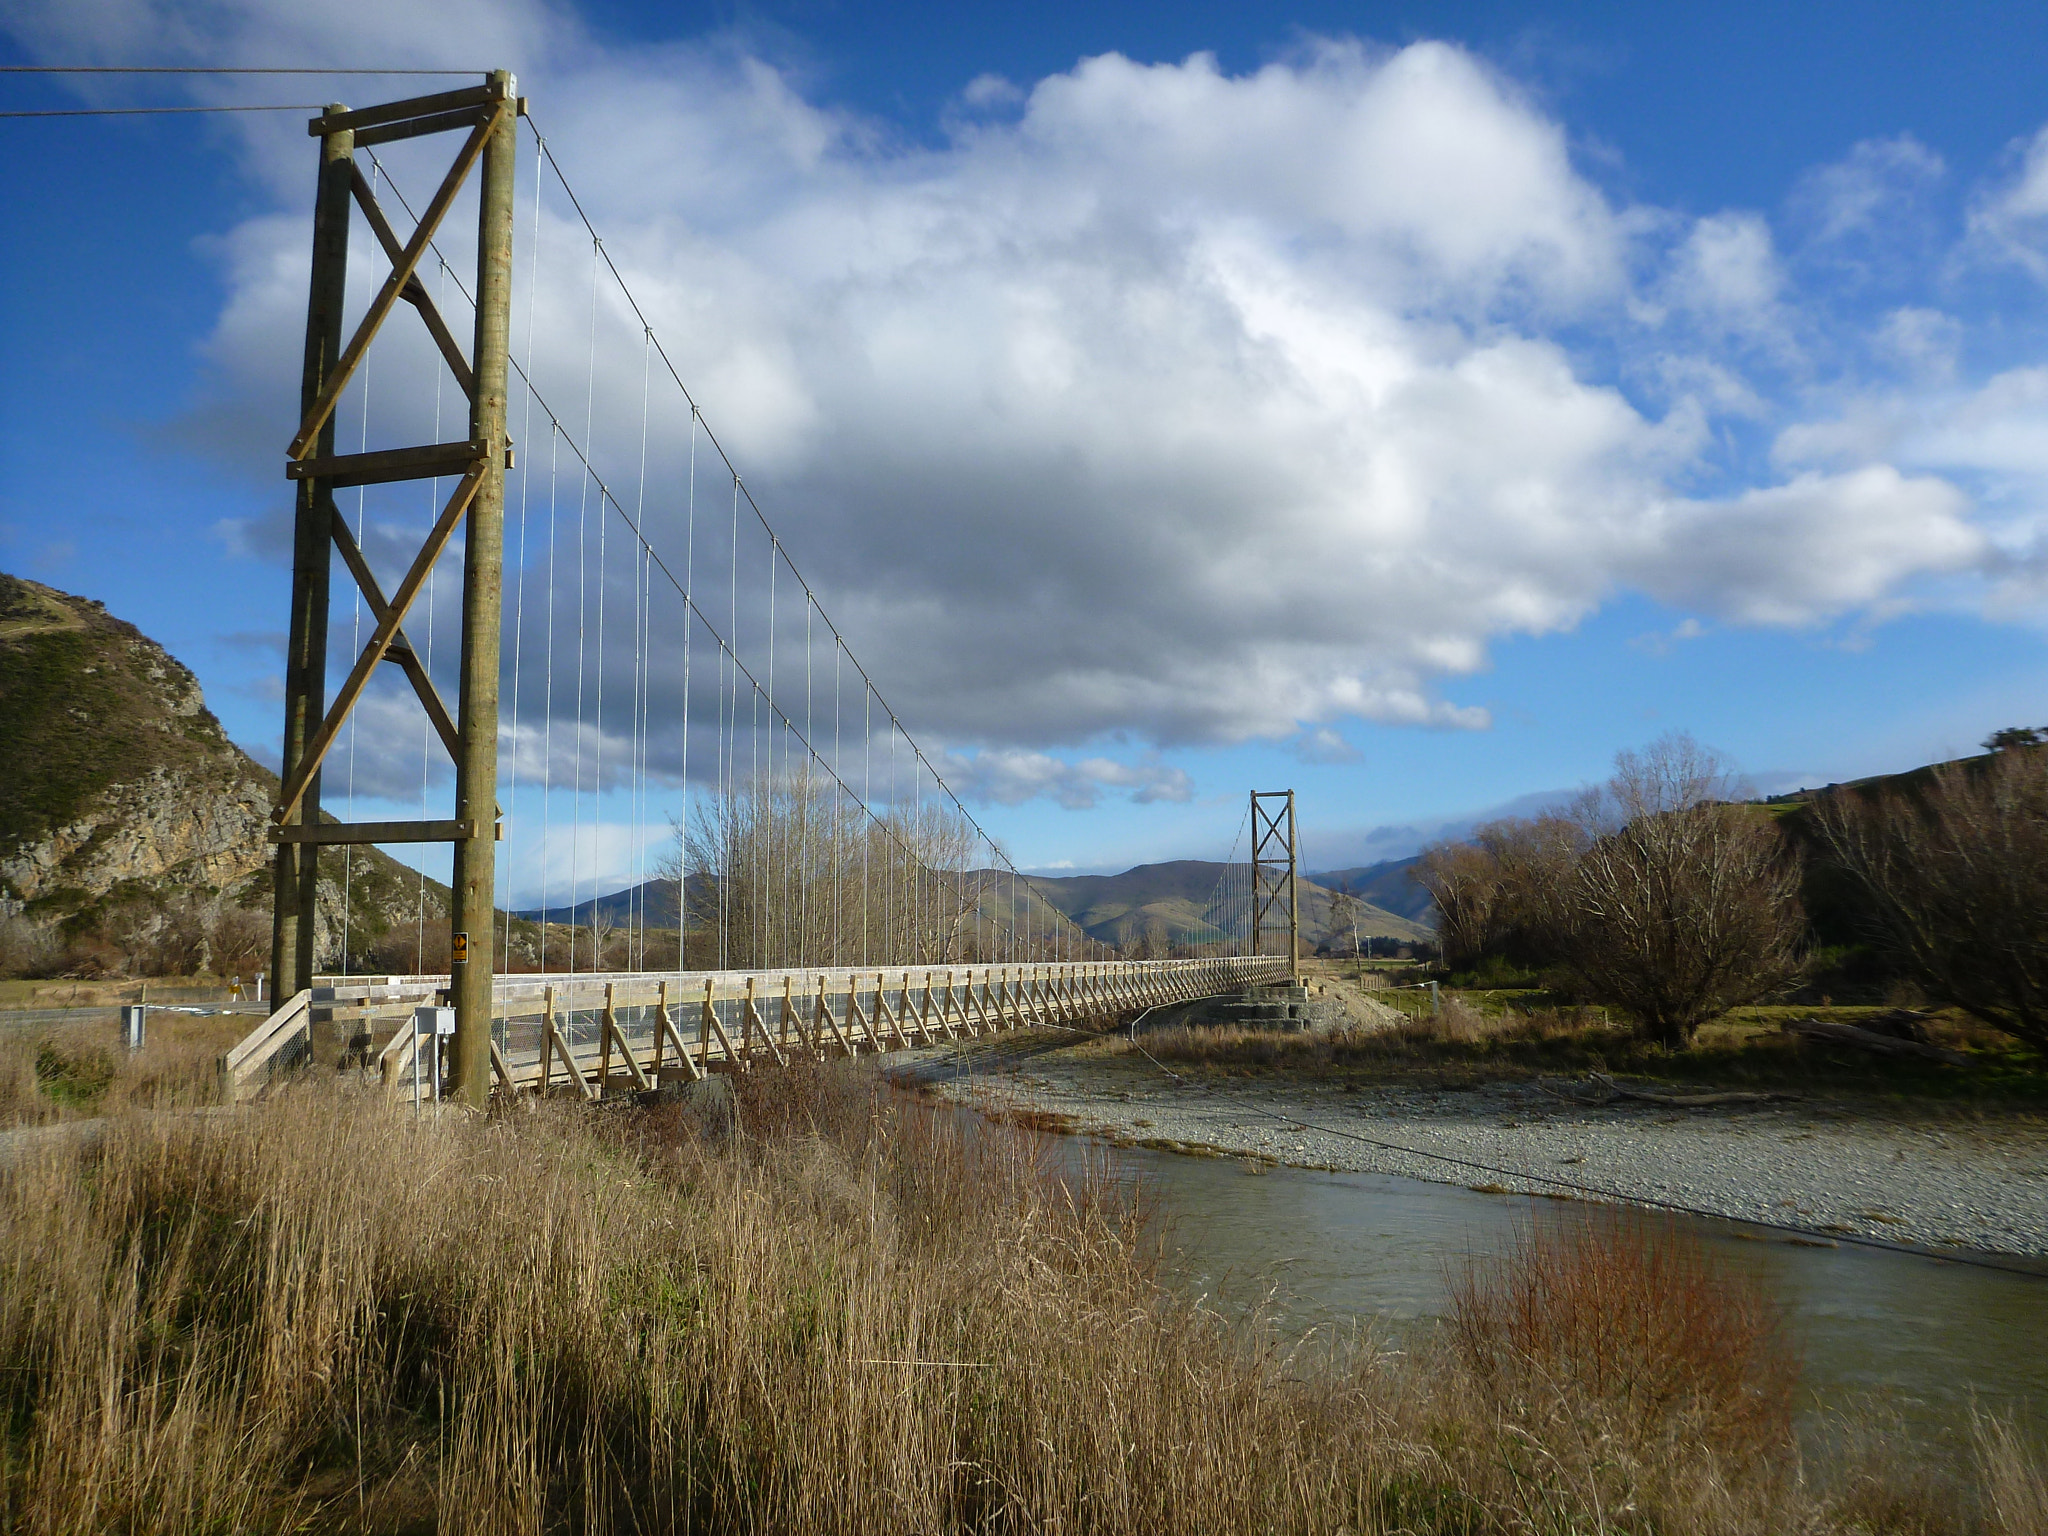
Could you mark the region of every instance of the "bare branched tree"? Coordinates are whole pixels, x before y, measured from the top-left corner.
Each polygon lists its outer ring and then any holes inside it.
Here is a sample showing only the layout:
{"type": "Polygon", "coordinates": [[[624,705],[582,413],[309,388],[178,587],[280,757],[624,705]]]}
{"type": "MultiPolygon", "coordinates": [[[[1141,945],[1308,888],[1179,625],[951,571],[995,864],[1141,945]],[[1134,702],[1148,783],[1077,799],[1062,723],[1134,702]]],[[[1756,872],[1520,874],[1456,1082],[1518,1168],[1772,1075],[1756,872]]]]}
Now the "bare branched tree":
{"type": "Polygon", "coordinates": [[[1634,1012],[1647,1034],[1668,1044],[1685,1045],[1702,1022],[1771,991],[1795,972],[1802,920],[1797,901],[1797,869],[1788,844],[1771,819],[1752,807],[1728,803],[1736,792],[1724,761],[1685,734],[1664,737],[1641,754],[1623,752],[1610,783],[1578,801],[1569,817],[1583,843],[1550,918],[1562,957],[1588,996],[1634,1012]]]}
{"type": "MultiPolygon", "coordinates": [[[[619,931],[620,925],[616,916],[604,909],[601,902],[593,901],[590,919],[586,932],[589,955],[589,970],[598,971],[612,968],[608,963],[608,953],[613,946],[612,941],[619,931]]],[[[576,943],[572,933],[572,946],[576,943]]]]}
{"type": "Polygon", "coordinates": [[[699,799],[661,874],[680,885],[690,963],[703,967],[768,968],[796,965],[943,965],[977,960],[994,951],[997,920],[986,908],[987,883],[971,867],[979,839],[965,817],[952,807],[901,808],[878,819],[856,806],[824,775],[800,769],[699,799]]]}
{"type": "Polygon", "coordinates": [[[1426,852],[1416,876],[1437,901],[1439,935],[1447,965],[1464,968],[1494,954],[1528,965],[1562,967],[1584,996],[1633,1012],[1647,1034],[1671,1044],[1685,1044],[1702,1022],[1770,991],[1795,971],[1802,921],[1796,898],[1797,872],[1786,841],[1764,814],[1740,804],[1724,762],[1683,734],[1665,737],[1641,754],[1622,752],[1610,783],[1583,796],[1562,815],[1491,823],[1478,829],[1471,843],[1438,846],[1426,852]]]}
{"type": "Polygon", "coordinates": [[[1473,842],[1440,843],[1425,850],[1415,868],[1414,879],[1428,891],[1436,908],[1437,933],[1444,963],[1454,970],[1474,965],[1489,949],[1496,932],[1494,918],[1502,898],[1503,878],[1497,863],[1486,849],[1473,842]]]}
{"type": "Polygon", "coordinates": [[[1332,892],[1329,904],[1329,922],[1333,952],[1342,936],[1349,935],[1354,960],[1358,955],[1360,946],[1358,928],[1358,902],[1349,891],[1337,890],[1332,892]]]}
{"type": "Polygon", "coordinates": [[[1487,955],[1500,955],[1523,965],[1553,964],[1559,942],[1555,927],[1559,895],[1585,842],[1583,831],[1571,818],[1551,816],[1533,819],[1505,819],[1480,826],[1468,843],[1439,844],[1426,851],[1414,876],[1431,894],[1438,909],[1438,933],[1444,964],[1453,969],[1470,967],[1487,955]]]}
{"type": "Polygon", "coordinates": [[[1872,797],[1847,789],[1819,799],[1812,811],[1823,845],[1866,894],[1879,939],[1913,970],[1930,994],[1954,1001],[1982,1021],[2048,1053],[2048,752],[2018,743],[1995,752],[1989,761],[1947,764],[1935,770],[1925,790],[1898,789],[1872,797]]]}

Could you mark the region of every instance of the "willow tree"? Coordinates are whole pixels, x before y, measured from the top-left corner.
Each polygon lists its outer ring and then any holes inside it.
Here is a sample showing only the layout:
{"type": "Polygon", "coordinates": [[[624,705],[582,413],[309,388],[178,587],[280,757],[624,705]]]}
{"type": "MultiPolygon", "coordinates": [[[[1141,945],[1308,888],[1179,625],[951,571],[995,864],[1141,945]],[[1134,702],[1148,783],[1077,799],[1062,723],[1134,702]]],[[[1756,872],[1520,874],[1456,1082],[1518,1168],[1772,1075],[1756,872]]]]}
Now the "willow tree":
{"type": "Polygon", "coordinates": [[[1562,958],[1586,995],[1633,1012],[1645,1033],[1670,1045],[1687,1044],[1701,1023],[1768,993],[1796,973],[1803,918],[1798,902],[1798,868],[1789,844],[1766,812],[1734,801],[1735,788],[1724,761],[1683,733],[1666,736],[1642,753],[1619,753],[1615,774],[1605,786],[1582,797],[1566,818],[1583,843],[1549,917],[1562,958]]]}

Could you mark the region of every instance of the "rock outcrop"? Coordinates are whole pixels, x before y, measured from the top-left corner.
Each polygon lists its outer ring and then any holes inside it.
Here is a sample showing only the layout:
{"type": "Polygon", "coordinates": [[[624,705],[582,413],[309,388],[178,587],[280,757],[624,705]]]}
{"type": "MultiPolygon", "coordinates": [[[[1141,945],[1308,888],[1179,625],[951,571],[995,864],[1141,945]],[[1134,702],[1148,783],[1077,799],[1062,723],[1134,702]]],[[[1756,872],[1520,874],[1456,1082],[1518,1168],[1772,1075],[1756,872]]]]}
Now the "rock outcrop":
{"type": "Polygon", "coordinates": [[[138,630],[106,613],[101,604],[30,581],[0,574],[0,894],[42,909],[81,908],[129,887],[229,893],[261,873],[267,860],[264,832],[274,779],[226,738],[191,672],[138,630]]]}
{"type": "MultiPolygon", "coordinates": [[[[106,927],[118,911],[128,931],[140,916],[193,905],[263,914],[267,930],[271,851],[265,835],[277,779],[227,738],[191,671],[153,641],[94,601],[0,572],[0,917],[19,913],[74,935],[106,927]]],[[[394,929],[429,927],[445,912],[445,890],[372,848],[323,860],[317,940],[323,966],[338,962],[345,932],[351,952],[364,957],[394,929]]],[[[445,950],[445,937],[427,933],[425,948],[445,950]]]]}

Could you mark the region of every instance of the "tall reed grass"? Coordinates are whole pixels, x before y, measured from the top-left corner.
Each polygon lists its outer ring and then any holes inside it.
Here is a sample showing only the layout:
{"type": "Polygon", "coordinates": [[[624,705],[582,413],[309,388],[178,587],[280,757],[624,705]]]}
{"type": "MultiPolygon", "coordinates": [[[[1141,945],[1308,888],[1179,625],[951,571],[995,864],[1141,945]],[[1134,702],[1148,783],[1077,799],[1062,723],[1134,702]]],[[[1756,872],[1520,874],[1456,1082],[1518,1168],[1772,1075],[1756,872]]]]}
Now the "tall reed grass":
{"type": "Polygon", "coordinates": [[[122,1109],[192,1107],[207,1103],[217,1094],[217,1060],[239,1033],[235,1021],[194,1020],[154,1026],[150,1045],[138,1053],[121,1050],[112,1025],[61,1025],[0,1031],[0,1129],[99,1116],[122,1109]]]}
{"type": "MultiPolygon", "coordinates": [[[[1725,1288],[1702,1257],[1587,1228],[1543,1235],[1466,1282],[1442,1348],[1402,1358],[1326,1342],[1304,1346],[1163,1289],[1141,1210],[1117,1180],[1063,1171],[1044,1140],[887,1095],[870,1073],[847,1065],[741,1079],[723,1110],[520,1105],[488,1119],[409,1115],[313,1085],[235,1115],[122,1110],[91,1149],[53,1143],[0,1169],[0,1528],[37,1533],[132,1531],[1440,1532],[1848,1530],[1829,1492],[1801,1469],[1780,1404],[1786,1356],[1767,1311],[1725,1288]],[[1632,1304],[1641,1314],[1610,1348],[1599,1319],[1632,1304]]],[[[1943,1529],[2015,1533],[2039,1506],[2040,1477],[2012,1434],[1943,1529]]]]}

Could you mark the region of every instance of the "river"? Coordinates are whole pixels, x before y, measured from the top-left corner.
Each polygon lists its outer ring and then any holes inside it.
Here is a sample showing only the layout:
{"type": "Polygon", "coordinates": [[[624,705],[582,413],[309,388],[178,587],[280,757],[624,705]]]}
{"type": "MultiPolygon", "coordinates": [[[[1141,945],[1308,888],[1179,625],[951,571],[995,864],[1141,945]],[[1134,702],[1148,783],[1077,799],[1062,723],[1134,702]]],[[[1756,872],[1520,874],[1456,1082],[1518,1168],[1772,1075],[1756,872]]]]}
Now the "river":
{"type": "MultiPolygon", "coordinates": [[[[1238,1311],[1265,1301],[1280,1326],[1299,1333],[1318,1326],[1374,1327],[1393,1342],[1442,1315],[1451,1274],[1464,1259],[1499,1252],[1518,1227],[1559,1209],[1551,1202],[1385,1175],[1318,1172],[1282,1167],[1254,1175],[1238,1160],[1188,1157],[1131,1149],[1116,1155],[1157,1201],[1169,1235],[1175,1283],[1238,1311]]],[[[2048,1278],[1851,1245],[1816,1246],[1765,1238],[1735,1223],[1677,1218],[1727,1259],[1761,1275],[1787,1312],[1791,1333],[1803,1356],[1807,1423],[1876,1397],[1917,1433],[1948,1440],[1967,1426],[1972,1406],[2017,1414],[2039,1430],[2048,1419],[2048,1278]]]]}

